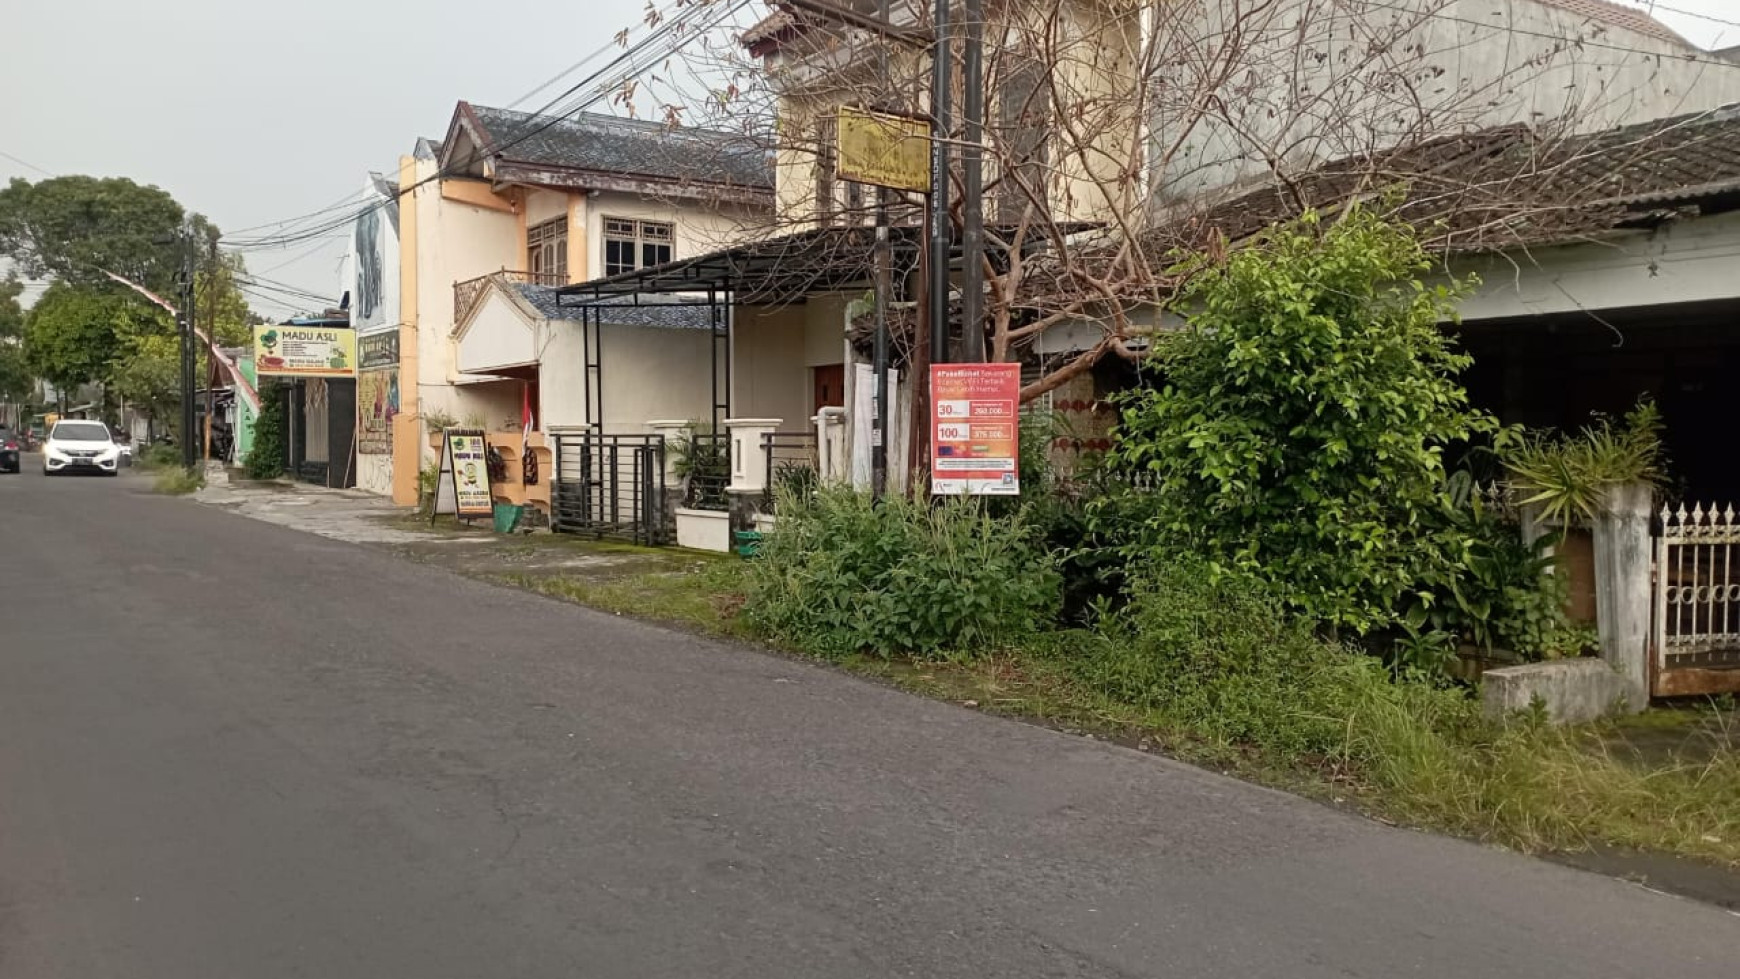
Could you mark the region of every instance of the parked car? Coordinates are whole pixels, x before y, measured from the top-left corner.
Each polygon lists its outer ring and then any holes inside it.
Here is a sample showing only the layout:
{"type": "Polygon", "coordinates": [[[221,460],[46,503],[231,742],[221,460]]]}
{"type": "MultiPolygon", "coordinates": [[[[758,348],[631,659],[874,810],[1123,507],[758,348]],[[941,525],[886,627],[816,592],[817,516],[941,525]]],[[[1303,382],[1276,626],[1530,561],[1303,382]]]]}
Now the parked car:
{"type": "Polygon", "coordinates": [[[109,476],[117,476],[120,465],[121,451],[106,425],[100,422],[84,420],[56,421],[43,444],[43,472],[45,476],[77,471],[98,473],[109,476]]]}
{"type": "Polygon", "coordinates": [[[6,426],[0,426],[0,473],[19,473],[21,466],[21,453],[23,449],[19,436],[6,426]]]}

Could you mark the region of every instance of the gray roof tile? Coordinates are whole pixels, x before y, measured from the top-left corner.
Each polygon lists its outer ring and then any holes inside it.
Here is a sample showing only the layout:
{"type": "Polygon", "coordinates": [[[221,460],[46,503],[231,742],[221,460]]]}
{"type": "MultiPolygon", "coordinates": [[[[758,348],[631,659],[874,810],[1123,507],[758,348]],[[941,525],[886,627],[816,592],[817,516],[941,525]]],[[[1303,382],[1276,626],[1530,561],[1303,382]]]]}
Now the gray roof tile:
{"type": "Polygon", "coordinates": [[[773,164],[762,143],[746,135],[684,128],[591,113],[580,113],[549,125],[550,118],[523,112],[463,103],[481,130],[486,152],[500,155],[503,159],[529,165],[569,168],[626,176],[645,176],[765,189],[773,187],[773,164]]]}

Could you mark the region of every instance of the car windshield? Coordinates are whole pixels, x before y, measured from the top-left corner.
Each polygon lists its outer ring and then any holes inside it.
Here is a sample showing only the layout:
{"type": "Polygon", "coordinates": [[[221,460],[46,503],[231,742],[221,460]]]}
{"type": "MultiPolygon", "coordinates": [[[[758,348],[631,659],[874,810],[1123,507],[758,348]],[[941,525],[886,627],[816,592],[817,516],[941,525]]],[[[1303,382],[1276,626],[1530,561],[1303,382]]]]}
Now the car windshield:
{"type": "Polygon", "coordinates": [[[104,425],[93,422],[67,422],[57,424],[52,431],[51,438],[58,441],[93,442],[111,440],[108,431],[104,425]]]}

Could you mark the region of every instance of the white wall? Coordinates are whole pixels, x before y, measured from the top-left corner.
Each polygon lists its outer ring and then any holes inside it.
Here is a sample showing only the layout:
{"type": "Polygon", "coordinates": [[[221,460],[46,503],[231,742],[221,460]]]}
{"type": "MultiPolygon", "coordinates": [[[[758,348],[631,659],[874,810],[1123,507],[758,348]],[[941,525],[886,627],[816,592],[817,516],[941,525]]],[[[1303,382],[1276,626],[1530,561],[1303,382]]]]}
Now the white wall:
{"type": "Polygon", "coordinates": [[[806,306],[796,305],[770,309],[740,306],[735,308],[732,323],[732,415],[742,418],[779,418],[785,431],[805,428],[812,411],[813,391],[805,357],[808,332],[806,306]]]}
{"type": "Polygon", "coordinates": [[[1175,63],[1161,72],[1174,83],[1161,92],[1151,124],[1161,202],[1189,199],[1268,173],[1271,155],[1293,170],[1395,144],[1413,133],[1450,133],[1514,122],[1541,124],[1566,118],[1584,132],[1714,107],[1740,100],[1740,71],[1685,61],[1694,50],[1655,37],[1587,22],[1586,17],[1541,0],[1287,0],[1264,12],[1271,0],[1184,0],[1158,22],[1156,41],[1175,63]],[[1234,78],[1213,87],[1231,120],[1200,117],[1184,107],[1206,62],[1199,50],[1229,50],[1228,30],[1236,24],[1250,40],[1236,48],[1234,78]],[[1182,139],[1183,149],[1165,163],[1159,154],[1182,139]]]}
{"type": "Polygon", "coordinates": [[[356,457],[356,484],[358,489],[384,496],[390,496],[392,492],[392,481],[393,459],[391,453],[379,454],[359,453],[356,457]]]}
{"type": "Polygon", "coordinates": [[[746,231],[768,226],[768,218],[753,219],[744,208],[725,205],[682,205],[620,193],[602,192],[589,198],[585,207],[587,271],[586,278],[597,278],[604,274],[603,228],[606,217],[667,222],[674,224],[673,259],[691,258],[732,246],[742,241],[746,231]]]}
{"type": "Polygon", "coordinates": [[[1476,274],[1482,284],[1460,307],[1461,318],[1467,321],[1740,298],[1740,213],[1672,223],[1653,231],[1632,233],[1608,242],[1533,249],[1527,254],[1470,257],[1455,262],[1452,270],[1460,275],[1476,274]]]}

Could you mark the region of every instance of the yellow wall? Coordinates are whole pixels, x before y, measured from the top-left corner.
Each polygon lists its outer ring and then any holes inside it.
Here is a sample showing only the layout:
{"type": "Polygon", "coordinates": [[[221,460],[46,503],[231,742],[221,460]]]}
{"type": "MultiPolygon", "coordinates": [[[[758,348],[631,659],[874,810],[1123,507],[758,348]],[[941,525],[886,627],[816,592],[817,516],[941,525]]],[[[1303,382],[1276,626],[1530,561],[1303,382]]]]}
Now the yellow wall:
{"type": "MultiPolygon", "coordinates": [[[[392,466],[392,498],[395,504],[409,506],[418,503],[418,475],[424,450],[417,379],[419,375],[418,336],[418,209],[413,197],[400,197],[400,413],[394,420],[392,466]]],[[[411,155],[400,158],[399,184],[402,194],[419,179],[417,162],[411,155]]]]}

